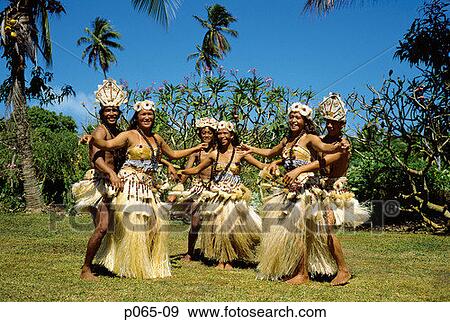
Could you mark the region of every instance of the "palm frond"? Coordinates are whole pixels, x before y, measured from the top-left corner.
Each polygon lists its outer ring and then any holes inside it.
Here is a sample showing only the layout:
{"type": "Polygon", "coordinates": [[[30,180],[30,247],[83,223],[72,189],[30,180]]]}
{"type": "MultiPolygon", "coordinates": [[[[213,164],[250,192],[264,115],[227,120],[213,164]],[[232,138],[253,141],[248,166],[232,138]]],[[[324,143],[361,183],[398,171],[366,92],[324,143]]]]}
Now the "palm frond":
{"type": "Polygon", "coordinates": [[[220,30],[226,33],[231,35],[232,36],[237,38],[239,34],[238,35],[238,31],[225,27],[221,27],[223,28],[220,28],[220,30]]]}
{"type": "Polygon", "coordinates": [[[157,22],[161,23],[167,28],[171,20],[173,20],[176,16],[176,12],[180,5],[181,1],[179,0],[132,0],[132,3],[135,9],[139,11],[145,11],[149,15],[155,18],[157,22]]]}
{"type": "Polygon", "coordinates": [[[52,63],[52,47],[49,22],[47,8],[44,6],[39,6],[40,13],[41,29],[41,48],[44,59],[46,62],[47,66],[51,65],[52,63]]]}
{"type": "Polygon", "coordinates": [[[362,4],[369,1],[372,2],[376,2],[376,0],[361,0],[357,1],[351,0],[307,0],[307,1],[303,9],[303,13],[315,13],[319,15],[324,15],[328,13],[334,9],[336,9],[353,5],[357,2],[362,4]]]}
{"type": "Polygon", "coordinates": [[[208,23],[209,22],[195,15],[193,16],[202,26],[203,27],[209,29],[211,28],[211,25],[208,23]]]}

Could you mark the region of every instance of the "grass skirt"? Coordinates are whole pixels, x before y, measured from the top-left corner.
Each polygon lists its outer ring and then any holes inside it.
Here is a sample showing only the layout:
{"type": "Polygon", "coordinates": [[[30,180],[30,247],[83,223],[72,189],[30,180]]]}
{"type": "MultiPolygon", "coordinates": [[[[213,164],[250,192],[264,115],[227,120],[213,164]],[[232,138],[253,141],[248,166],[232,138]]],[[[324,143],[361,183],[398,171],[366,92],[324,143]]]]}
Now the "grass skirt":
{"type": "Polygon", "coordinates": [[[246,203],[250,195],[250,191],[242,185],[233,190],[233,192],[215,191],[204,191],[197,202],[202,202],[202,206],[200,210],[202,214],[202,224],[200,232],[200,248],[205,257],[224,263],[239,260],[251,261],[255,260],[255,250],[260,240],[260,236],[262,227],[261,219],[252,207],[246,203]]]}
{"type": "Polygon", "coordinates": [[[318,202],[315,194],[308,190],[301,194],[292,195],[287,191],[279,190],[264,200],[263,213],[263,236],[259,255],[258,278],[263,279],[275,280],[292,277],[297,273],[298,266],[302,260],[306,260],[308,272],[314,275],[333,275],[336,271],[336,266],[328,249],[326,228],[323,224],[323,213],[317,208],[318,202]]]}
{"type": "Polygon", "coordinates": [[[152,187],[152,178],[150,174],[143,173],[132,168],[128,167],[122,169],[118,175],[124,179],[124,189],[112,201],[112,208],[114,215],[114,230],[106,235],[97,254],[98,262],[114,273],[120,276],[146,279],[153,278],[159,278],[171,276],[167,245],[168,241],[168,223],[156,191],[152,187]]]}
{"type": "Polygon", "coordinates": [[[82,180],[72,185],[72,194],[75,200],[74,211],[78,213],[90,213],[92,209],[97,208],[99,203],[105,198],[111,198],[117,193],[111,185],[108,178],[102,173],[94,169],[89,169],[82,180]]]}
{"type": "Polygon", "coordinates": [[[263,213],[263,237],[259,257],[258,278],[272,280],[293,277],[297,272],[298,267],[302,260],[306,260],[308,272],[312,275],[334,275],[337,271],[337,267],[328,245],[328,237],[333,228],[344,225],[356,227],[369,219],[369,210],[363,206],[354,198],[354,194],[346,190],[346,178],[322,179],[305,174],[299,181],[299,189],[292,191],[280,187],[272,186],[273,193],[264,200],[263,213]]]}

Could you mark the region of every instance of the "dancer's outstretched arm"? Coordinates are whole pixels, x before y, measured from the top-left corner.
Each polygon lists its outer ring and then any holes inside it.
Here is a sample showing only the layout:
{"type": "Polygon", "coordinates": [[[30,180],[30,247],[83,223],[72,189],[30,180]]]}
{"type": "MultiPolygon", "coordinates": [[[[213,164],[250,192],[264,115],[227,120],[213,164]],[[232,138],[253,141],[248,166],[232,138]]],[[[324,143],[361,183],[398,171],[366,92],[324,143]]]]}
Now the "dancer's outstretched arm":
{"type": "Polygon", "coordinates": [[[173,164],[168,161],[162,158],[160,162],[168,168],[168,172],[173,181],[178,181],[179,177],[178,176],[177,170],[175,168],[173,164]]]}
{"type": "Polygon", "coordinates": [[[95,146],[103,150],[109,151],[121,148],[127,146],[129,139],[129,132],[131,131],[126,131],[121,133],[114,138],[109,140],[105,140],[98,137],[91,136],[86,136],[82,138],[83,139],[87,137],[87,141],[92,143],[95,146]]]}
{"type": "Polygon", "coordinates": [[[321,139],[317,136],[312,134],[307,134],[307,143],[310,143],[315,150],[319,152],[330,153],[345,152],[343,151],[348,150],[349,146],[348,142],[347,141],[343,142],[337,142],[333,144],[329,144],[323,143],[321,139]]]}
{"type": "Polygon", "coordinates": [[[196,152],[207,148],[208,147],[208,143],[202,143],[194,147],[182,150],[173,150],[165,141],[160,135],[156,134],[154,134],[154,136],[158,143],[161,147],[162,153],[168,157],[170,159],[179,159],[189,155],[196,152]]]}
{"type": "Polygon", "coordinates": [[[207,159],[206,157],[200,164],[195,167],[193,167],[186,169],[185,169],[180,172],[184,175],[195,175],[199,173],[208,167],[212,164],[217,152],[215,151],[208,153],[207,159]]]}
{"type": "Polygon", "coordinates": [[[252,156],[250,155],[245,155],[243,158],[245,161],[261,170],[268,166],[268,165],[258,160],[252,156]]]}
{"type": "Polygon", "coordinates": [[[286,145],[286,138],[282,138],[284,139],[277,145],[272,148],[259,148],[250,146],[245,144],[241,144],[242,149],[245,150],[249,150],[252,152],[250,153],[255,153],[264,157],[266,157],[270,158],[281,154],[284,146],[286,145]]]}
{"type": "MultiPolygon", "coordinates": [[[[317,160],[312,162],[305,165],[300,166],[292,170],[286,174],[283,180],[286,184],[291,184],[300,174],[308,172],[313,172],[319,170],[321,167],[319,160],[317,160]]],[[[327,166],[339,160],[343,157],[347,157],[348,154],[345,152],[337,152],[339,153],[328,154],[323,157],[324,162],[324,166],[327,166]]]]}

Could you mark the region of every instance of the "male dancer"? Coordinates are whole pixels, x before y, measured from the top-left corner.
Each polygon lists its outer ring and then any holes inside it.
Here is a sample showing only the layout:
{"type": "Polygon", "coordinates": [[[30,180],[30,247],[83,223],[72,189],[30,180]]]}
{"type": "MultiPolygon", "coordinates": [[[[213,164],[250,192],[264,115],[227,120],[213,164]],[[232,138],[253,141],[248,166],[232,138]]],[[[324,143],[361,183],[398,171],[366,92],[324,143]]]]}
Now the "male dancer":
{"type": "MultiPolygon", "coordinates": [[[[110,225],[110,214],[109,203],[115,192],[122,188],[122,182],[117,175],[120,166],[120,153],[113,151],[103,151],[90,144],[89,149],[89,156],[91,168],[86,174],[83,180],[73,185],[72,191],[76,201],[75,209],[80,212],[88,210],[92,215],[95,223],[95,229],[91,237],[88,242],[86,254],[83,266],[81,272],[81,278],[87,280],[94,280],[96,278],[91,269],[92,262],[110,225]]],[[[117,124],[118,119],[121,113],[119,109],[120,105],[127,102],[127,95],[121,86],[117,85],[115,80],[109,79],[103,81],[103,84],[98,86],[98,90],[95,93],[96,99],[100,106],[100,125],[92,132],[92,136],[98,139],[110,140],[120,133],[117,124]]]]}

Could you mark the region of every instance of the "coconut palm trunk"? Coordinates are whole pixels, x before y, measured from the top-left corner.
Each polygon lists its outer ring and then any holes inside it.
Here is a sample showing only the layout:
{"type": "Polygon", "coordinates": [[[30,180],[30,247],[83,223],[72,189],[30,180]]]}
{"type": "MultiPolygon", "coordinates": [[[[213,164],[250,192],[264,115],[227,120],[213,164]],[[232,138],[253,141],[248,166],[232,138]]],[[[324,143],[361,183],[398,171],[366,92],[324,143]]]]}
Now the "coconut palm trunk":
{"type": "MultiPolygon", "coordinates": [[[[24,196],[26,204],[26,211],[36,212],[43,208],[43,201],[39,183],[34,166],[30,133],[30,126],[27,114],[27,102],[25,94],[26,90],[25,83],[26,54],[30,55],[31,50],[30,47],[17,45],[15,50],[8,50],[11,59],[10,60],[12,87],[9,98],[9,103],[13,108],[12,116],[16,125],[16,149],[21,161],[21,172],[24,188],[24,196]]],[[[19,37],[35,37],[36,35],[32,28],[35,22],[32,16],[32,11],[31,7],[33,4],[31,0],[22,0],[17,8],[10,18],[16,19],[21,25],[25,27],[26,31],[21,33],[19,37]]]]}
{"type": "Polygon", "coordinates": [[[11,101],[13,108],[13,115],[16,125],[16,142],[17,152],[21,160],[22,176],[24,187],[24,194],[27,211],[39,211],[43,206],[41,193],[34,166],[32,152],[30,133],[30,128],[27,115],[27,105],[24,93],[25,93],[24,60],[24,56],[13,59],[11,74],[13,81],[13,85],[11,101]]]}

